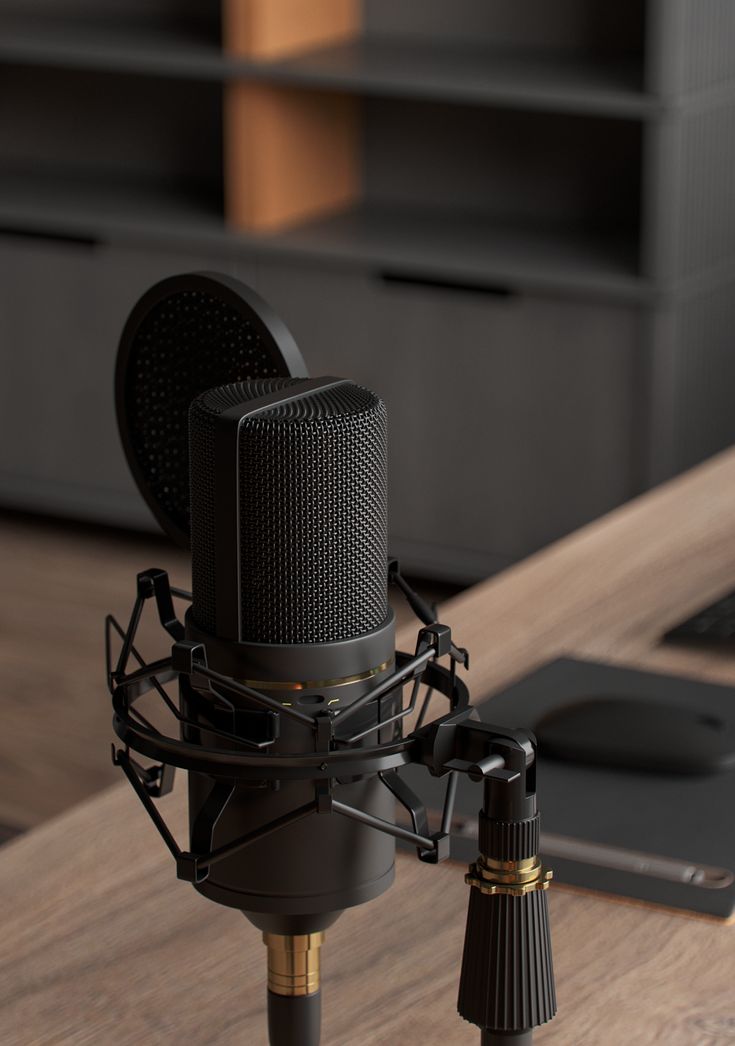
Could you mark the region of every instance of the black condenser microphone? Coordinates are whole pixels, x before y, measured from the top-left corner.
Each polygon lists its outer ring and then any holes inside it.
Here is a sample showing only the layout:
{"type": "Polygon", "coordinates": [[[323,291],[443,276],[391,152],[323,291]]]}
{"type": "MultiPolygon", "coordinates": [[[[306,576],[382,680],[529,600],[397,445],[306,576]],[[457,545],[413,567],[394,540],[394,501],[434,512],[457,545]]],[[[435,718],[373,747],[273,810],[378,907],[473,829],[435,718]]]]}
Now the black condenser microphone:
{"type": "Polygon", "coordinates": [[[555,1003],[546,896],[550,876],[538,858],[539,816],[535,800],[536,743],[531,734],[480,722],[457,670],[469,657],[406,581],[387,551],[387,421],[384,403],[373,392],[341,377],[308,378],[297,347],[281,322],[252,291],[227,278],[194,273],[164,281],[140,299],[123,333],[117,368],[117,402],[124,447],[138,486],[164,530],[192,550],[192,593],[173,588],[161,569],[142,571],[127,629],[106,618],[107,677],[114,710],[113,726],[123,745],[112,752],[176,861],[177,875],[213,901],[239,910],[261,931],[267,948],[268,1020],[271,1046],[318,1046],[320,1039],[320,954],[325,932],[344,910],[379,896],[393,881],[396,839],[413,846],[419,859],[431,865],[447,858],[458,774],[484,785],[477,860],[466,877],[471,893],[458,1005],[461,1016],[480,1027],[484,1046],[528,1046],[534,1027],[554,1017],[555,1003]],[[189,850],[181,848],[154,802],[171,788],[176,767],[188,773],[189,850]],[[440,827],[431,832],[425,807],[398,772],[412,763],[447,781],[440,827]],[[421,623],[413,654],[396,650],[388,584],[403,593],[421,623]],[[154,604],[170,643],[170,655],[148,662],[134,644],[145,605],[154,604]],[[145,694],[158,699],[172,719],[168,731],[143,715],[137,703],[145,694]],[[432,720],[434,694],[447,698],[447,710],[432,720]],[[191,602],[182,623],[174,600],[191,602]],[[131,753],[156,760],[143,767],[131,753]],[[397,803],[406,813],[405,823],[396,820],[397,803]],[[113,661],[114,633],[122,645],[113,661]],[[165,688],[177,681],[178,700],[165,688]],[[411,733],[402,728],[416,712],[411,733]]]}
{"type": "MultiPolygon", "coordinates": [[[[322,378],[250,381],[217,388],[197,397],[190,409],[192,604],[186,620],[187,639],[204,645],[210,667],[272,697],[285,709],[297,710],[303,718],[283,717],[270,753],[298,753],[313,747],[313,723],[336,712],[335,740],[340,739],[339,715],[389,674],[395,663],[394,623],[387,596],[387,438],[385,405],[371,392],[345,380],[322,378]]],[[[319,956],[322,934],[343,909],[379,896],[392,882],[395,840],[361,822],[338,817],[307,817],[286,826],[218,864],[198,889],[213,900],[241,909],[263,933],[268,947],[269,1005],[272,1026],[293,1025],[294,1035],[273,1034],[274,1042],[318,1042],[319,956]]],[[[219,847],[312,804],[313,781],[245,782],[234,787],[223,808],[221,796],[231,785],[215,786],[207,775],[189,774],[191,849],[219,847]]],[[[392,820],[394,797],[375,774],[340,784],[340,800],[374,816],[392,820]]],[[[217,744],[206,726],[226,723],[233,713],[213,707],[208,693],[185,682],[181,688],[185,714],[200,725],[192,734],[201,745],[217,744]]],[[[272,738],[273,715],[247,698],[229,696],[245,735],[272,738]]],[[[344,725],[351,735],[376,723],[394,699],[389,693],[344,725]]]]}

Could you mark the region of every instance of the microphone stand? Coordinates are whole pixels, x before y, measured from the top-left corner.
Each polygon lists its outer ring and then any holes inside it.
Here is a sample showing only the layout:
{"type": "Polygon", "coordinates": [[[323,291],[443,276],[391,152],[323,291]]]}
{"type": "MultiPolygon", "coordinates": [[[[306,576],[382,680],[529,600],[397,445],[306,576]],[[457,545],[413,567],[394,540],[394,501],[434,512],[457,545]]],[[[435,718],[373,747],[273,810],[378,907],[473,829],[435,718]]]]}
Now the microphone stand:
{"type": "MultiPolygon", "coordinates": [[[[113,726],[125,748],[113,750],[113,762],[121,767],[175,860],[178,877],[197,885],[206,881],[211,867],[264,837],[307,817],[343,815],[415,846],[420,860],[434,864],[449,858],[450,832],[458,773],[483,786],[483,803],[479,815],[479,855],[465,876],[470,892],[458,1001],[460,1016],[480,1028],[482,1046],[531,1046],[533,1029],[554,1017],[556,1007],[546,893],[551,877],[539,860],[539,817],[536,798],[536,740],[530,732],[481,723],[455,668],[469,665],[467,652],[453,643],[450,628],[435,621],[433,610],[406,584],[395,561],[389,563],[389,580],[400,588],[422,622],[414,655],[397,652],[394,673],[341,712],[309,716],[208,667],[204,643],[187,641],[172,598],[190,599],[189,594],[171,587],[165,572],[154,568],[138,575],[137,597],[126,630],[109,614],[106,620],[107,679],[114,710],[113,726]],[[214,826],[238,781],[279,781],[284,774],[313,782],[313,801],[218,848],[207,847],[208,829],[198,852],[182,851],[153,801],[171,790],[175,767],[211,775],[223,784],[206,816],[214,826]],[[268,713],[269,733],[250,738],[232,729],[208,724],[207,731],[227,743],[221,749],[204,748],[187,740],[187,730],[198,730],[202,722],[189,719],[167,695],[163,684],[177,678],[182,687],[210,685],[211,703],[234,707],[226,695],[247,698],[268,713]],[[339,801],[333,794],[341,778],[376,775],[410,814],[412,830],[339,801]],[[433,776],[448,778],[440,831],[430,833],[425,807],[397,772],[401,765],[423,764],[433,776]],[[173,641],[169,658],[147,663],[134,645],[145,602],[154,600],[162,626],[173,641]],[[341,728],[357,710],[413,682],[409,706],[348,738],[341,728]],[[313,729],[314,745],[310,752],[270,754],[281,717],[292,718],[313,729]],[[154,690],[177,722],[184,739],[164,733],[134,708],[137,698],[154,690]],[[423,726],[433,690],[449,698],[450,712],[423,726]],[[421,683],[429,688],[414,731],[403,737],[400,722],[413,712],[421,683]],[[161,762],[144,768],[131,757],[131,749],[161,762]],[[112,655],[113,631],[123,644],[114,665],[112,655]],[[360,742],[377,732],[378,743],[367,747],[360,742]],[[139,667],[128,671],[131,657],[139,667]],[[449,667],[437,663],[448,657],[449,667]]],[[[271,1046],[319,1043],[318,954],[323,934],[307,933],[300,938],[265,934],[269,950],[269,976],[276,988],[286,986],[290,994],[269,1002],[271,1046]],[[300,997],[291,990],[296,983],[305,990],[300,997]]]]}
{"type": "Polygon", "coordinates": [[[531,1046],[533,1028],[550,1020],[556,1012],[556,1005],[546,892],[553,874],[543,869],[538,855],[540,828],[535,789],[536,741],[529,732],[498,727],[474,719],[470,715],[453,713],[415,732],[422,746],[419,760],[433,772],[463,772],[472,780],[483,784],[483,805],[479,815],[479,855],[465,877],[470,893],[457,1007],[461,1016],[482,1029],[482,1046],[531,1046]]]}
{"type": "MultiPolygon", "coordinates": [[[[471,886],[457,1008],[463,1017],[483,1029],[482,1046],[530,1046],[533,1028],[550,1020],[556,1011],[547,897],[552,872],[544,870],[538,857],[540,828],[535,789],[536,741],[525,731],[498,731],[490,726],[492,754],[477,768],[483,770],[484,803],[479,815],[479,856],[464,879],[471,886]],[[503,768],[486,769],[495,759],[503,759],[503,768]]],[[[468,772],[475,781],[479,778],[474,768],[468,772]]]]}
{"type": "MultiPolygon", "coordinates": [[[[451,716],[416,733],[430,748],[421,757],[432,773],[464,772],[474,781],[484,783],[478,835],[480,855],[464,878],[471,888],[458,999],[459,1014],[482,1029],[482,1046],[532,1046],[533,1028],[550,1020],[556,1012],[556,1004],[546,891],[554,873],[543,870],[539,857],[540,823],[536,797],[536,738],[528,731],[504,729],[451,716]],[[439,747],[438,736],[443,731],[454,732],[450,742],[445,735],[439,747]]],[[[428,626],[435,622],[436,615],[402,577],[397,561],[390,561],[388,578],[401,589],[414,612],[428,626]]],[[[451,819],[445,807],[442,829],[448,833],[451,819]]],[[[456,661],[465,653],[452,645],[451,654],[456,661]]]]}

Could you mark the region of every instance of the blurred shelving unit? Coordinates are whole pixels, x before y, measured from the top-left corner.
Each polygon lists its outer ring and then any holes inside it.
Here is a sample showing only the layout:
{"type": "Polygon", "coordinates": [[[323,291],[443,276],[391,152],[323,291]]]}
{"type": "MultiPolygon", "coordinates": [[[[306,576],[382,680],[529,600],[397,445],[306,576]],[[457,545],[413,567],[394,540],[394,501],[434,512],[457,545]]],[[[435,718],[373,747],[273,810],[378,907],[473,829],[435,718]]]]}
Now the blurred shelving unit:
{"type": "Polygon", "coordinates": [[[196,268],[226,271],[254,284],[288,320],[313,371],[344,373],[383,393],[392,412],[392,546],[411,570],[464,582],[498,569],[734,440],[735,416],[729,403],[735,372],[729,332],[735,322],[735,191],[730,173],[735,137],[735,7],[730,0],[620,0],[616,5],[571,0],[274,0],[106,0],[0,0],[0,311],[4,380],[0,394],[0,503],[143,526],[150,522],[126,474],[114,426],[111,386],[116,339],[132,302],[155,278],[196,268]]]}

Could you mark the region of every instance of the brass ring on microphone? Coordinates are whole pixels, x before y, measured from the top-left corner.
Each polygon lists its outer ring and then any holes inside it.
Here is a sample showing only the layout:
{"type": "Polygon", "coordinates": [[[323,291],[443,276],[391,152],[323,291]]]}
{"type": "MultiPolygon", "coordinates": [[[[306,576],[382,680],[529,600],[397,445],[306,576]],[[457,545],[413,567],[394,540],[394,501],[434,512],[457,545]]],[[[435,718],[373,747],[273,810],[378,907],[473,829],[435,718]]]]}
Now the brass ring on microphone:
{"type": "Polygon", "coordinates": [[[298,935],[284,935],[265,932],[262,937],[268,949],[268,991],[283,996],[304,996],[316,993],[320,988],[320,955],[325,936],[323,932],[298,935]]]}
{"type": "Polygon", "coordinates": [[[514,861],[498,861],[481,855],[476,863],[470,866],[469,872],[465,877],[465,882],[485,894],[494,895],[507,894],[515,896],[522,896],[530,892],[547,890],[554,873],[543,868],[538,855],[525,859],[514,861]]]}
{"type": "Polygon", "coordinates": [[[378,666],[359,673],[348,676],[323,680],[291,681],[276,681],[245,679],[237,680],[254,689],[265,690],[280,690],[297,691],[339,687],[370,679],[389,668],[394,662],[394,658],[390,658],[378,666]]]}

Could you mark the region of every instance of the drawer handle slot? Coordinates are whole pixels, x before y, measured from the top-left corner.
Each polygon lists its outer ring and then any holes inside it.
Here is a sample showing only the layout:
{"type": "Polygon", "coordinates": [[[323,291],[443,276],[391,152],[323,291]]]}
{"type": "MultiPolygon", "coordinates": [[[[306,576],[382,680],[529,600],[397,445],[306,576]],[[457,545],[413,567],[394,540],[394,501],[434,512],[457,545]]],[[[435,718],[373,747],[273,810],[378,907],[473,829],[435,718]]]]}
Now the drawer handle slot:
{"type": "Polygon", "coordinates": [[[510,285],[459,280],[424,275],[420,274],[391,271],[382,271],[377,275],[381,282],[390,285],[399,285],[443,291],[465,293],[503,299],[510,299],[518,296],[519,292],[510,285]]]}
{"type": "Polygon", "coordinates": [[[56,243],[93,248],[101,245],[101,241],[91,236],[77,235],[31,228],[4,226],[0,226],[0,238],[26,240],[49,243],[56,243]]]}

